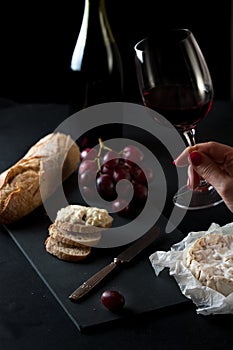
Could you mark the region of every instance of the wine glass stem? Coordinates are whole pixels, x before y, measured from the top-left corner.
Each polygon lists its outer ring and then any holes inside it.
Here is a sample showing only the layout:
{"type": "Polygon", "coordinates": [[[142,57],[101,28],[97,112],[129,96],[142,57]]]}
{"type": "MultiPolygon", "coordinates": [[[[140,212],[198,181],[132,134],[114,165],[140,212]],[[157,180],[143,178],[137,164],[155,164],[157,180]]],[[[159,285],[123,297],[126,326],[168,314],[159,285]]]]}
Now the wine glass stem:
{"type": "MultiPolygon", "coordinates": [[[[183,132],[185,138],[187,142],[188,146],[194,146],[196,145],[195,134],[195,130],[194,128],[183,132]]],[[[200,177],[200,181],[198,187],[194,190],[197,191],[204,191],[209,188],[209,183],[205,180],[201,178],[200,177]]]]}
{"type": "Polygon", "coordinates": [[[196,143],[195,138],[195,129],[192,129],[188,130],[183,132],[183,133],[186,141],[189,147],[190,146],[195,146],[196,143]]]}

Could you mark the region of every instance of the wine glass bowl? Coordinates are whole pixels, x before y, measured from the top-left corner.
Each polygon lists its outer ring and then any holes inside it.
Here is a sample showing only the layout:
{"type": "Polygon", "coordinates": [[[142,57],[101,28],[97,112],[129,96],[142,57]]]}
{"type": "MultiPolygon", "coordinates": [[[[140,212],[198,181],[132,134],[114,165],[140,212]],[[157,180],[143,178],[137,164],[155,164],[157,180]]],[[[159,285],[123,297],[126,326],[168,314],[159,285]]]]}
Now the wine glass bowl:
{"type": "MultiPolygon", "coordinates": [[[[138,82],[140,91],[144,105],[159,113],[175,127],[180,133],[188,146],[195,146],[195,127],[203,118],[207,116],[212,107],[214,94],[212,81],[207,64],[200,48],[192,32],[188,29],[174,29],[172,30],[163,30],[138,42],[135,46],[135,60],[138,82]]],[[[200,184],[194,191],[186,186],[182,187],[174,197],[174,204],[182,208],[189,209],[197,209],[210,207],[222,202],[221,198],[212,186],[202,179],[200,179],[200,184]],[[190,191],[192,191],[191,202],[190,199],[190,191]]]]}

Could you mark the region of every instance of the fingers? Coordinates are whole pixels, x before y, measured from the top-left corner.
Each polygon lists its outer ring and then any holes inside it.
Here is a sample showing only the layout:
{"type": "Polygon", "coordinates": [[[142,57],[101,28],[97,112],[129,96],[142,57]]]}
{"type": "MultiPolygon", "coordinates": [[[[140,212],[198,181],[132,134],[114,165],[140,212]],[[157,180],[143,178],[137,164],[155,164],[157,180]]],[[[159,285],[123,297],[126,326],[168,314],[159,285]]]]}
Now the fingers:
{"type": "Polygon", "coordinates": [[[192,165],[189,165],[188,170],[188,176],[187,187],[191,189],[193,189],[197,188],[200,182],[200,177],[194,169],[192,165]]]}
{"type": "Polygon", "coordinates": [[[233,158],[233,148],[227,145],[210,141],[212,142],[200,143],[195,146],[195,150],[205,154],[206,155],[210,158],[214,160],[215,162],[220,163],[220,164],[225,162],[225,161],[229,156],[230,154],[233,158]]]}
{"type": "Polygon", "coordinates": [[[225,197],[228,190],[229,185],[232,187],[233,178],[228,174],[211,159],[204,154],[196,151],[194,151],[189,154],[190,161],[195,172],[202,178],[206,180],[213,186],[214,186],[221,196],[225,197]]]}
{"type": "Polygon", "coordinates": [[[188,165],[189,163],[189,154],[191,151],[191,147],[187,147],[173,162],[177,167],[183,167],[188,165]]]}
{"type": "Polygon", "coordinates": [[[214,160],[216,163],[223,164],[229,159],[233,159],[233,148],[229,146],[220,143],[214,142],[210,141],[212,142],[200,143],[192,147],[188,147],[174,160],[174,164],[179,167],[187,166],[189,162],[189,154],[193,151],[195,150],[205,154],[210,158],[214,160]]]}
{"type": "MultiPolygon", "coordinates": [[[[208,157],[204,154],[196,151],[190,153],[190,160],[192,164],[190,167],[192,167],[195,174],[195,172],[202,178],[208,181],[216,190],[223,199],[227,207],[233,212],[233,177],[227,172],[225,170],[218,166],[218,164],[214,162],[208,157]]],[[[195,189],[195,180],[194,178],[193,183],[195,189]]]]}

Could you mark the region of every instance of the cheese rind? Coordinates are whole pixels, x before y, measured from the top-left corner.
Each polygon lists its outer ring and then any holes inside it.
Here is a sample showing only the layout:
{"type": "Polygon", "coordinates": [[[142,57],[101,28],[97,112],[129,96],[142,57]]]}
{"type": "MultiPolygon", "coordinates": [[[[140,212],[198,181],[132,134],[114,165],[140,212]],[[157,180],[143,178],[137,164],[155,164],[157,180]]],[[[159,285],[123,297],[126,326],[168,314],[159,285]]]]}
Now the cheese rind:
{"type": "Polygon", "coordinates": [[[203,285],[213,289],[226,296],[233,292],[233,235],[228,234],[224,235],[212,233],[213,234],[208,234],[196,240],[192,246],[188,248],[184,254],[184,264],[189,269],[196,279],[200,281],[203,285]]]}

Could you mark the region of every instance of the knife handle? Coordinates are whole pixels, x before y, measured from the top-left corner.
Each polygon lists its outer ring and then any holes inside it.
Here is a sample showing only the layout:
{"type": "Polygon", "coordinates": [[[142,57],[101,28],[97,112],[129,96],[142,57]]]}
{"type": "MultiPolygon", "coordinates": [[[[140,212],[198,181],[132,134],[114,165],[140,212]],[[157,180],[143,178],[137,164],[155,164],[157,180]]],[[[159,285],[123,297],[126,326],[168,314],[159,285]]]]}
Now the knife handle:
{"type": "Polygon", "coordinates": [[[82,298],[82,297],[88,293],[106,277],[111,272],[123,261],[117,258],[113,258],[115,259],[109,264],[103,268],[78,287],[68,298],[72,301],[77,301],[82,298]]]}

